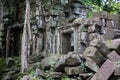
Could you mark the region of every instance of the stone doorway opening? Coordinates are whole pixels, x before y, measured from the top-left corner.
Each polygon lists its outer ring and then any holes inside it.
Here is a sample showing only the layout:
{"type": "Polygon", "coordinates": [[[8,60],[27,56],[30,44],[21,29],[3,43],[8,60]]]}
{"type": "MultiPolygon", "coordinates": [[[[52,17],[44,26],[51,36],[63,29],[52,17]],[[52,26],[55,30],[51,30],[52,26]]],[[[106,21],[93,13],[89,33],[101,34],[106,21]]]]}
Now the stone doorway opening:
{"type": "Polygon", "coordinates": [[[71,51],[74,51],[74,40],[73,31],[65,33],[62,33],[62,53],[65,54],[66,54],[71,51]]]}

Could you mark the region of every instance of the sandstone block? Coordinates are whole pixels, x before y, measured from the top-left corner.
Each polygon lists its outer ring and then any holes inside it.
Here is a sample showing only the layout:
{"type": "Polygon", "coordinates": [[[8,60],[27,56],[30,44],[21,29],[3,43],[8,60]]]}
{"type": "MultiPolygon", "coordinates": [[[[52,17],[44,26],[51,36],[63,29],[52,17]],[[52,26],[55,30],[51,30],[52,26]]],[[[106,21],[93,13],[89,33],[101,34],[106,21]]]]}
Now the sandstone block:
{"type": "Polygon", "coordinates": [[[99,70],[99,66],[95,63],[97,62],[95,62],[90,58],[87,57],[86,59],[85,66],[92,70],[92,71],[97,72],[99,70]]]}
{"type": "Polygon", "coordinates": [[[53,72],[49,73],[49,74],[52,79],[61,79],[61,78],[63,75],[63,73],[59,72],[53,72]]]}
{"type": "Polygon", "coordinates": [[[78,67],[65,67],[65,73],[68,75],[78,75],[83,72],[80,66],[76,66],[78,67]]]}
{"type": "Polygon", "coordinates": [[[112,51],[112,52],[107,55],[107,56],[111,61],[116,62],[120,61],[120,56],[115,52],[117,51],[112,51]]]}
{"type": "Polygon", "coordinates": [[[115,69],[116,68],[116,64],[109,60],[106,60],[99,70],[98,70],[97,74],[96,72],[95,74],[92,78],[91,80],[108,80],[111,75],[115,69]]]}
{"type": "Polygon", "coordinates": [[[105,57],[97,50],[98,49],[92,46],[88,46],[90,47],[87,47],[85,51],[83,53],[84,57],[88,57],[92,59],[92,60],[96,62],[96,65],[97,63],[100,67],[101,66],[105,60],[105,57]]]}
{"type": "Polygon", "coordinates": [[[67,66],[77,66],[81,63],[81,59],[79,55],[73,52],[69,52],[66,56],[65,63],[67,66]]]}

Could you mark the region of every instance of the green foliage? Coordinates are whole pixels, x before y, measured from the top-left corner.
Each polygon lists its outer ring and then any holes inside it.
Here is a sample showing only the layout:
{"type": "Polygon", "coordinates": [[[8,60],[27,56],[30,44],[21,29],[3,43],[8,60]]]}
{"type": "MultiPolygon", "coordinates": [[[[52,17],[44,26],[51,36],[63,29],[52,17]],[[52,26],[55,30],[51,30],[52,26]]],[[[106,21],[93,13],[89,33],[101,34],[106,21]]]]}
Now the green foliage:
{"type": "Polygon", "coordinates": [[[87,32],[87,28],[86,27],[82,27],[81,30],[83,32],[87,32]]]}
{"type": "Polygon", "coordinates": [[[109,47],[111,46],[112,42],[112,40],[107,40],[106,42],[109,47]]]}
{"type": "Polygon", "coordinates": [[[88,13],[87,17],[89,18],[93,17],[93,13],[91,11],[89,12],[88,13]]]}
{"type": "Polygon", "coordinates": [[[109,13],[116,14],[120,14],[120,3],[115,2],[115,0],[106,0],[108,1],[100,0],[82,0],[83,3],[87,6],[91,7],[91,8],[93,12],[106,11],[109,13]]]}
{"type": "Polygon", "coordinates": [[[4,69],[5,71],[6,66],[5,59],[4,58],[0,58],[0,80],[3,74],[4,69]]]}
{"type": "Polygon", "coordinates": [[[49,9],[50,7],[49,8],[50,4],[50,0],[42,0],[42,5],[43,5],[45,9],[49,9]]]}
{"type": "Polygon", "coordinates": [[[61,80],[70,80],[68,76],[64,74],[61,80]]]}
{"type": "Polygon", "coordinates": [[[81,67],[83,72],[87,72],[87,70],[85,66],[84,62],[81,62],[80,67],[81,67]]]}
{"type": "Polygon", "coordinates": [[[28,73],[21,73],[17,74],[17,80],[21,80],[22,77],[26,75],[28,75],[28,73]]]}

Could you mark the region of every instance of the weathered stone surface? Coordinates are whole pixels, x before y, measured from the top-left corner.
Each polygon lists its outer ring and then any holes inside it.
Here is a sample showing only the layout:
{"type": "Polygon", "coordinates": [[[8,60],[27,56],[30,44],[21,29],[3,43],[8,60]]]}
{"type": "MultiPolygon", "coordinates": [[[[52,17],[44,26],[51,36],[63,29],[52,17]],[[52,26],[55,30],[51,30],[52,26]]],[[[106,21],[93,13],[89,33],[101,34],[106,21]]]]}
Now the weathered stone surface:
{"type": "Polygon", "coordinates": [[[66,59],[65,64],[69,66],[76,66],[80,64],[80,63],[76,58],[72,58],[70,57],[66,59]]]}
{"type": "Polygon", "coordinates": [[[80,66],[75,66],[77,67],[65,67],[65,73],[68,75],[79,75],[80,73],[84,73],[83,72],[80,66]]]}
{"type": "Polygon", "coordinates": [[[63,14],[63,11],[62,10],[54,9],[52,10],[51,10],[50,14],[53,15],[59,15],[63,14]]]}
{"type": "Polygon", "coordinates": [[[117,51],[112,51],[112,52],[107,55],[107,56],[111,61],[116,62],[120,61],[120,56],[115,52],[117,51]]]}
{"type": "Polygon", "coordinates": [[[99,70],[99,66],[90,58],[87,57],[86,59],[85,66],[92,70],[92,71],[97,72],[99,70]]]}
{"type": "Polygon", "coordinates": [[[93,22],[91,18],[86,18],[84,22],[84,25],[93,25],[93,22]]]}
{"type": "Polygon", "coordinates": [[[36,77],[41,77],[45,78],[45,74],[44,71],[37,68],[35,74],[36,77]]]}
{"type": "Polygon", "coordinates": [[[115,27],[112,25],[114,25],[111,20],[107,20],[106,22],[106,26],[110,28],[111,28],[115,27]]]}
{"type": "Polygon", "coordinates": [[[65,64],[68,66],[76,66],[80,64],[81,62],[80,56],[79,55],[74,53],[75,52],[70,52],[66,55],[65,64]]]}
{"type": "Polygon", "coordinates": [[[73,23],[75,25],[79,25],[83,24],[83,23],[85,20],[85,18],[78,18],[74,20],[73,23]]]}
{"type": "Polygon", "coordinates": [[[3,31],[4,29],[4,25],[2,24],[0,24],[0,31],[3,31]]]}
{"type": "Polygon", "coordinates": [[[119,76],[120,76],[120,64],[117,64],[117,66],[114,72],[114,75],[119,76]]]}
{"type": "Polygon", "coordinates": [[[65,63],[65,56],[61,56],[60,58],[55,65],[54,69],[55,67],[55,71],[62,72],[64,72],[64,67],[66,66],[65,63]]]}
{"type": "Polygon", "coordinates": [[[120,37],[120,30],[118,30],[114,29],[114,39],[119,39],[120,37]]]}
{"type": "Polygon", "coordinates": [[[103,36],[97,33],[89,33],[88,36],[88,40],[89,42],[96,38],[100,40],[103,40],[103,36]]]}
{"type": "Polygon", "coordinates": [[[96,27],[94,26],[96,25],[92,25],[88,27],[88,32],[90,33],[95,32],[96,27]]]}
{"type": "Polygon", "coordinates": [[[81,77],[83,78],[81,79],[87,80],[85,79],[89,79],[88,78],[93,76],[93,73],[83,73],[78,75],[81,77]]]}
{"type": "Polygon", "coordinates": [[[14,71],[10,71],[8,72],[3,75],[1,80],[15,80],[14,77],[14,75],[18,72],[14,71]]]}
{"type": "Polygon", "coordinates": [[[107,55],[107,56],[110,60],[114,62],[118,62],[118,63],[114,72],[114,75],[120,76],[120,66],[119,62],[120,60],[120,56],[115,52],[117,51],[112,51],[112,52],[107,55]]]}
{"type": "Polygon", "coordinates": [[[115,14],[108,14],[108,19],[115,20],[120,20],[120,16],[115,14]]]}
{"type": "Polygon", "coordinates": [[[44,57],[44,55],[40,54],[34,54],[36,55],[29,56],[29,59],[28,57],[29,60],[28,61],[30,62],[28,63],[40,62],[44,57]]]}
{"type": "Polygon", "coordinates": [[[106,57],[108,55],[109,51],[109,49],[104,42],[104,41],[97,38],[93,39],[89,44],[91,46],[93,46],[97,48],[102,55],[106,57]]]}
{"type": "Polygon", "coordinates": [[[98,47],[97,48],[101,54],[105,57],[109,54],[110,50],[106,45],[105,43],[100,43],[102,44],[98,47]]]}
{"type": "Polygon", "coordinates": [[[97,32],[95,33],[100,33],[101,29],[101,27],[95,24],[92,25],[88,27],[88,32],[90,33],[97,32]]]}
{"type": "Polygon", "coordinates": [[[60,6],[61,0],[55,1],[57,0],[53,0],[53,4],[59,4],[60,6]]]}
{"type": "Polygon", "coordinates": [[[63,75],[63,73],[59,72],[53,72],[49,73],[49,74],[52,79],[61,79],[61,78],[63,75]]]}
{"type": "Polygon", "coordinates": [[[120,26],[119,28],[120,24],[120,20],[118,21],[113,21],[112,24],[113,22],[113,26],[115,29],[119,29],[120,31],[120,26]]]}
{"type": "Polygon", "coordinates": [[[115,69],[116,68],[116,64],[109,60],[106,60],[99,70],[98,71],[92,78],[91,80],[108,80],[111,75],[115,69]]]}
{"type": "MultiPolygon", "coordinates": [[[[80,39],[81,42],[86,42],[88,35],[88,33],[86,32],[81,32],[80,39]]],[[[84,31],[84,30],[83,29],[83,31],[84,31]]]]}
{"type": "Polygon", "coordinates": [[[108,17],[108,13],[104,11],[99,12],[93,13],[93,17],[105,18],[106,20],[108,17]]]}
{"type": "Polygon", "coordinates": [[[89,44],[90,46],[99,47],[100,47],[101,42],[100,41],[100,40],[95,38],[95,39],[92,40],[89,44]]]}
{"type": "Polygon", "coordinates": [[[41,62],[42,69],[50,69],[51,65],[55,64],[61,56],[62,55],[51,55],[50,57],[44,58],[41,62]]]}
{"type": "Polygon", "coordinates": [[[98,49],[92,46],[88,46],[90,47],[87,47],[85,51],[83,53],[84,57],[88,57],[95,61],[97,65],[98,64],[100,67],[102,65],[105,60],[106,59],[102,56],[104,55],[100,55],[102,54],[97,50],[98,49]]]}
{"type": "Polygon", "coordinates": [[[94,23],[98,26],[102,26],[102,22],[100,18],[96,17],[97,18],[93,18],[93,23],[94,23]]]}
{"type": "Polygon", "coordinates": [[[115,38],[114,37],[114,32],[113,28],[105,27],[105,31],[104,38],[106,40],[115,38]]]}
{"type": "Polygon", "coordinates": [[[80,42],[79,40],[78,45],[77,53],[82,54],[84,51],[86,47],[84,46],[86,45],[81,44],[81,40],[80,42]]]}
{"type": "Polygon", "coordinates": [[[30,76],[26,75],[22,78],[20,79],[23,80],[29,80],[30,78],[30,76]]]}
{"type": "Polygon", "coordinates": [[[113,40],[108,40],[106,41],[106,45],[111,49],[117,51],[118,54],[120,54],[120,39],[115,39],[113,40]]]}

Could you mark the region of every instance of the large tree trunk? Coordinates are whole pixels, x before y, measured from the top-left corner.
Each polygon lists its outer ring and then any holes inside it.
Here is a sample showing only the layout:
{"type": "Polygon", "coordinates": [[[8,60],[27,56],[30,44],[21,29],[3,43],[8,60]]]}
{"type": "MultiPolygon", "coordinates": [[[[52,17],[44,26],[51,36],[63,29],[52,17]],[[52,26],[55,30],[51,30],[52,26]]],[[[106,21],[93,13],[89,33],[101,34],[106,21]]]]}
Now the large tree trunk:
{"type": "Polygon", "coordinates": [[[25,18],[23,30],[22,42],[22,46],[21,50],[22,48],[21,55],[21,62],[22,68],[21,66],[21,71],[24,72],[28,70],[28,57],[30,53],[31,37],[32,38],[30,24],[30,5],[29,0],[26,0],[26,9],[25,18]]]}

